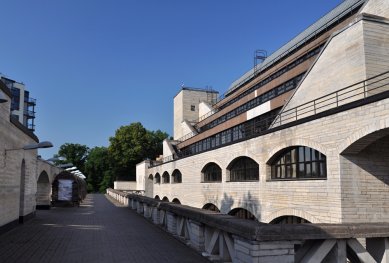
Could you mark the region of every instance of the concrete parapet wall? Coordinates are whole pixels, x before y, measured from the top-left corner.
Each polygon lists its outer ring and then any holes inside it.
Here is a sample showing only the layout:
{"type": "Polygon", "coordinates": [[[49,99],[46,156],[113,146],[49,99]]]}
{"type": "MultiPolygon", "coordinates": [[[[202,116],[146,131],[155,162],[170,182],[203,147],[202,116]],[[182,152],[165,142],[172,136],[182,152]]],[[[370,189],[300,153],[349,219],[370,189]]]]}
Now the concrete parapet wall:
{"type": "Polygon", "coordinates": [[[223,214],[182,205],[164,202],[143,196],[128,194],[108,188],[107,193],[119,201],[121,196],[133,200],[137,207],[131,207],[138,212],[138,206],[148,206],[163,214],[167,221],[151,219],[154,223],[159,225],[167,231],[183,240],[190,246],[210,259],[219,262],[325,262],[345,262],[349,253],[356,253],[358,258],[373,261],[384,262],[388,249],[389,223],[353,224],[308,224],[286,225],[272,225],[241,219],[223,214]],[[358,242],[356,238],[366,238],[366,249],[358,242]],[[300,248],[296,249],[296,243],[300,248]]]}

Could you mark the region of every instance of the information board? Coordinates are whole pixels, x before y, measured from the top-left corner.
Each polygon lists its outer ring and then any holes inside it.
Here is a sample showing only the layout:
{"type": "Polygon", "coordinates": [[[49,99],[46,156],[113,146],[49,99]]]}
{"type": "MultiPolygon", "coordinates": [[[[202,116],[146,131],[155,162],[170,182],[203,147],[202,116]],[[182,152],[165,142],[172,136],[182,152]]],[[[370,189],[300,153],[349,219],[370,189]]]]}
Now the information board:
{"type": "Polygon", "coordinates": [[[58,200],[65,201],[72,201],[72,186],[73,180],[71,180],[59,179],[58,182],[59,182],[58,187],[58,200]]]}

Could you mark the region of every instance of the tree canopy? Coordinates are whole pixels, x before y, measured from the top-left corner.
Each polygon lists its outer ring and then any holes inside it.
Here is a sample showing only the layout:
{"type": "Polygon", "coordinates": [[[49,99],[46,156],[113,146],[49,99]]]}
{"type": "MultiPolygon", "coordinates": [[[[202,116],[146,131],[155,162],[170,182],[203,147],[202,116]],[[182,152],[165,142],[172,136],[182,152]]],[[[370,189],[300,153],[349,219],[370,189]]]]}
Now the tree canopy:
{"type": "Polygon", "coordinates": [[[154,159],[160,155],[163,151],[162,141],[168,137],[168,134],[159,130],[155,131],[147,130],[140,122],[136,122],[129,125],[123,126],[116,130],[115,135],[109,138],[109,147],[96,147],[89,149],[86,145],[66,143],[61,146],[57,155],[67,158],[64,162],[71,162],[81,171],[87,176],[88,191],[93,192],[104,192],[107,187],[112,187],[115,180],[136,180],[136,165],[146,159],[154,159]]]}
{"type": "Polygon", "coordinates": [[[75,166],[82,172],[84,173],[85,171],[84,166],[88,156],[89,152],[89,148],[85,145],[70,143],[66,143],[62,145],[61,145],[58,152],[57,156],[64,157],[66,160],[66,162],[71,162],[75,166]]]}
{"type": "MultiPolygon", "coordinates": [[[[104,173],[110,169],[110,161],[108,153],[108,149],[105,147],[93,147],[89,152],[87,160],[85,164],[85,172],[87,176],[88,191],[92,192],[96,192],[100,191],[100,188],[104,178],[104,173]]],[[[109,182],[107,186],[109,188],[109,182]]]]}
{"type": "Polygon", "coordinates": [[[150,131],[143,127],[143,126],[139,121],[126,126],[122,126],[115,132],[115,136],[109,138],[110,144],[108,148],[109,154],[112,157],[113,167],[117,178],[123,180],[135,180],[135,176],[136,164],[147,158],[155,158],[162,153],[162,141],[169,135],[159,130],[155,131],[150,131]]]}

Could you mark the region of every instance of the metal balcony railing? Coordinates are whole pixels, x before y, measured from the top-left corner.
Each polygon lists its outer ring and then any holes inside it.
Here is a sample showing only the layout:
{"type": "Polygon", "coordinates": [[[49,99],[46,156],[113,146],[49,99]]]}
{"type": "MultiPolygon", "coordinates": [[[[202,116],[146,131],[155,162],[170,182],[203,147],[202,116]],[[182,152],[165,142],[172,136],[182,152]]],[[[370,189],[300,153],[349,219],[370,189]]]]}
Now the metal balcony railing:
{"type": "Polygon", "coordinates": [[[25,97],[24,101],[30,105],[36,105],[36,99],[28,97],[25,97]]]}
{"type": "Polygon", "coordinates": [[[357,100],[366,98],[389,90],[389,71],[388,71],[381,74],[357,83],[321,97],[298,106],[281,112],[276,118],[270,128],[272,128],[286,124],[294,121],[317,114],[324,111],[330,110],[357,100]]]}
{"type": "Polygon", "coordinates": [[[34,118],[35,116],[35,112],[30,110],[26,110],[25,108],[24,112],[25,113],[23,114],[29,118],[34,118]]]}
{"type": "MultiPolygon", "coordinates": [[[[214,147],[206,148],[208,149],[194,152],[187,147],[176,154],[168,156],[158,161],[151,161],[149,167],[157,166],[167,162],[217,148],[239,141],[245,140],[262,134],[268,130],[287,124],[331,110],[335,109],[353,102],[363,100],[374,95],[389,91],[389,71],[388,71],[373,77],[346,87],[298,106],[281,112],[274,117],[270,116],[270,117],[257,120],[250,123],[245,123],[243,130],[239,136],[235,138],[232,133],[228,136],[231,136],[224,144],[221,139],[214,147]]],[[[187,136],[186,140],[194,136],[187,136]]]]}

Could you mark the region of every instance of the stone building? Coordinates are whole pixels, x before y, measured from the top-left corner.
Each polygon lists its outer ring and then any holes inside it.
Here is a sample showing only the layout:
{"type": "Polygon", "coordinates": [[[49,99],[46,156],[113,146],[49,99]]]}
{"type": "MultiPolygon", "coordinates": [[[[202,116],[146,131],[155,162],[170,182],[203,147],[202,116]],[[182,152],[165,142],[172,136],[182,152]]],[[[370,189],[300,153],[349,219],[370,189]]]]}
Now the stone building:
{"type": "MultiPolygon", "coordinates": [[[[267,223],[290,223],[307,222],[318,223],[389,222],[389,0],[346,0],[233,83],[221,100],[216,102],[204,117],[198,116],[197,122],[186,122],[181,128],[191,132],[184,136],[175,121],[174,141],[164,141],[164,157],[158,161],[146,161],[137,165],[137,180],[148,196],[191,206],[218,211],[267,223]]],[[[175,115],[182,110],[175,108],[175,115]]]]}
{"type": "Polygon", "coordinates": [[[48,147],[44,142],[40,143],[36,135],[27,127],[11,116],[11,102],[12,94],[9,88],[0,80],[0,92],[5,98],[1,100],[0,107],[0,122],[1,126],[0,137],[0,233],[6,231],[20,223],[34,216],[36,207],[43,207],[47,208],[50,204],[51,181],[53,181],[54,175],[58,173],[59,169],[51,164],[39,159],[37,155],[37,148],[48,147]]]}

